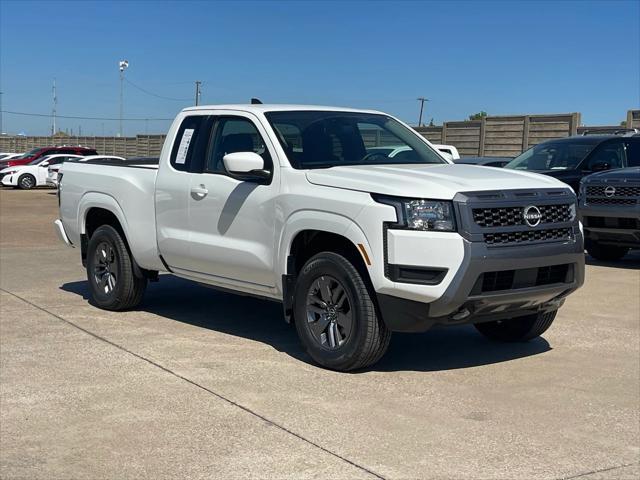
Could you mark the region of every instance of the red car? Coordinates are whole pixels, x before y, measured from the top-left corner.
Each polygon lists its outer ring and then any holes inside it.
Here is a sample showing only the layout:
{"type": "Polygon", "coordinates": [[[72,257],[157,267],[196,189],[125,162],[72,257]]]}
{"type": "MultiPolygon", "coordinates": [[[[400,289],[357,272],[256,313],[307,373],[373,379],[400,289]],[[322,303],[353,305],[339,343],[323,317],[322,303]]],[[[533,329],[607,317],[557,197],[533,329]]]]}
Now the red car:
{"type": "Polygon", "coordinates": [[[92,155],[97,155],[97,151],[91,148],[71,146],[60,146],[58,147],[44,147],[36,148],[18,157],[13,158],[5,162],[0,162],[1,168],[28,164],[37,159],[48,155],[57,154],[72,154],[85,156],[92,155]]]}

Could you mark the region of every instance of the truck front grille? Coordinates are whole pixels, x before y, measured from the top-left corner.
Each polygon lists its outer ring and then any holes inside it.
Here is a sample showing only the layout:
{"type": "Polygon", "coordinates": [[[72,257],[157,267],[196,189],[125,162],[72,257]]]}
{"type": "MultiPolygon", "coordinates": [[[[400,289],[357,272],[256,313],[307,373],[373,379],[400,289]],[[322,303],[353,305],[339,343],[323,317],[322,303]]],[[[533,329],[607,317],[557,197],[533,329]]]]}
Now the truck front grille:
{"type": "Polygon", "coordinates": [[[613,197],[609,198],[605,197],[591,197],[587,196],[586,203],[592,205],[623,205],[621,206],[636,205],[638,202],[638,200],[633,198],[617,198],[613,197]]]}
{"type": "MultiPolygon", "coordinates": [[[[524,207],[473,208],[473,218],[476,224],[481,227],[507,227],[512,226],[525,225],[524,214],[524,207]]],[[[540,223],[544,224],[563,223],[573,220],[574,214],[571,204],[559,204],[555,205],[542,205],[537,207],[542,215],[540,223]]]]}
{"type": "Polygon", "coordinates": [[[578,222],[576,208],[576,198],[571,189],[567,188],[519,189],[460,193],[454,201],[458,202],[456,209],[460,218],[459,225],[461,234],[472,242],[482,242],[493,248],[519,246],[526,246],[536,243],[564,242],[574,240],[578,234],[578,222]]]}
{"type": "Polygon", "coordinates": [[[616,197],[619,196],[625,197],[634,196],[640,196],[640,186],[625,186],[603,185],[588,185],[585,193],[589,196],[609,196],[606,191],[607,187],[613,187],[615,191],[612,196],[616,197]]]}
{"type": "Polygon", "coordinates": [[[589,205],[622,206],[633,206],[640,203],[640,185],[624,185],[606,184],[604,185],[587,185],[585,203],[589,205]]]}
{"type": "Polygon", "coordinates": [[[554,228],[550,229],[528,230],[523,231],[484,233],[484,240],[488,245],[523,244],[544,241],[550,241],[569,240],[573,238],[573,233],[572,228],[554,228]]]}

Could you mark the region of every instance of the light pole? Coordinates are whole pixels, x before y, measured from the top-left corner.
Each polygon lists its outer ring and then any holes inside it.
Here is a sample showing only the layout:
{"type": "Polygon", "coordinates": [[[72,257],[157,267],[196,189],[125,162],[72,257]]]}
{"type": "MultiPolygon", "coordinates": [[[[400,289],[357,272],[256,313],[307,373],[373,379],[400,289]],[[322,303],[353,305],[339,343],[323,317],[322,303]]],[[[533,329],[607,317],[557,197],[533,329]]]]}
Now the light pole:
{"type": "Polygon", "coordinates": [[[198,106],[200,102],[201,92],[201,86],[202,82],[200,81],[195,81],[196,90],[195,91],[195,105],[198,106]]]}
{"type": "Polygon", "coordinates": [[[125,69],[129,67],[129,63],[126,59],[119,62],[120,80],[120,99],[119,122],[119,132],[118,136],[121,137],[123,134],[123,91],[124,73],[125,69]]]}
{"type": "Polygon", "coordinates": [[[56,85],[56,81],[55,77],[53,81],[52,92],[52,118],[51,135],[54,136],[57,132],[56,118],[57,110],[57,102],[56,85]]]}
{"type": "Polygon", "coordinates": [[[418,97],[417,100],[421,102],[419,118],[418,127],[421,127],[422,125],[423,110],[425,101],[429,101],[427,98],[423,97],[418,97]]]}

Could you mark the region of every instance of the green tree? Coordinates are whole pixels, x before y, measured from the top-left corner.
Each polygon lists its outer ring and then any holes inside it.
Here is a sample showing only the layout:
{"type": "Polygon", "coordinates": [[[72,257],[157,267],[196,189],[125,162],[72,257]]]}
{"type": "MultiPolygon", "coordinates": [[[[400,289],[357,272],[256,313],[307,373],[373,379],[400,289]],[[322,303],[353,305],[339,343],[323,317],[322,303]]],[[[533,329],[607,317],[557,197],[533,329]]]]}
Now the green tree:
{"type": "Polygon", "coordinates": [[[627,126],[627,122],[628,121],[624,120],[620,122],[620,126],[626,128],[627,126]]]}
{"type": "Polygon", "coordinates": [[[488,115],[486,111],[480,111],[480,112],[470,115],[469,116],[469,120],[480,120],[488,115]]]}

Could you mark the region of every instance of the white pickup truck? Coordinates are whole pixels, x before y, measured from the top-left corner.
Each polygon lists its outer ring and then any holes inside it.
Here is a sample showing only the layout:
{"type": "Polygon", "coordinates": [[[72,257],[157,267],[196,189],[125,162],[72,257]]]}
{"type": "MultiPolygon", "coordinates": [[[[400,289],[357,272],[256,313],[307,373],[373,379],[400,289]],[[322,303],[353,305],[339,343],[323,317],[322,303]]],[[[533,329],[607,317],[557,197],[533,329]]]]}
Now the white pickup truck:
{"type": "Polygon", "coordinates": [[[565,298],[584,283],[583,235],[576,214],[576,196],[568,186],[550,177],[516,171],[452,164],[411,128],[385,113],[340,108],[259,104],[192,107],[182,111],[171,125],[157,165],[68,163],[59,184],[60,219],[55,222],[57,234],[68,245],[79,248],[95,305],[112,310],[131,309],[141,302],[148,281],[159,280],[158,272],[166,272],[208,285],[283,302],[285,319],[293,323],[308,354],[323,367],[345,371],[366,367],[380,359],[388,347],[391,331],[422,332],[434,325],[472,323],[485,336],[500,341],[526,341],[542,334],[551,324],[565,298]],[[392,157],[372,148],[386,145],[408,147],[392,157]]]}

